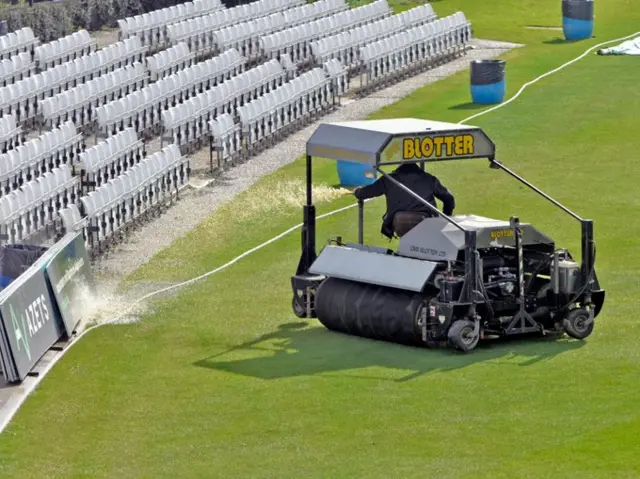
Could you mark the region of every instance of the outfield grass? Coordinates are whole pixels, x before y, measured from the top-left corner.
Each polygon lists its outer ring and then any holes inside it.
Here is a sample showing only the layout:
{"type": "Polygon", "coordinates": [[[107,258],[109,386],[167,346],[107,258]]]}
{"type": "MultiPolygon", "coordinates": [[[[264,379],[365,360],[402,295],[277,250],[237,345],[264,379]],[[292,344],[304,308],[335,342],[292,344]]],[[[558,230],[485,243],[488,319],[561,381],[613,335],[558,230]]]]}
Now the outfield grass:
{"type": "MultiPolygon", "coordinates": [[[[475,121],[496,141],[499,159],[584,216],[595,219],[598,274],[608,294],[604,309],[588,341],[526,342],[484,345],[470,355],[415,349],[329,333],[312,321],[298,321],[290,311],[290,278],[299,258],[300,235],[295,233],[241,261],[229,269],[159,303],[157,311],[138,324],[99,328],[77,344],[46,378],[0,438],[0,477],[231,477],[243,477],[592,478],[640,477],[639,355],[635,335],[640,333],[635,316],[640,285],[640,260],[636,252],[640,223],[635,218],[638,205],[635,170],[638,154],[637,114],[640,110],[639,66],[635,58],[592,56],[531,87],[515,103],[475,121]]],[[[203,273],[300,222],[300,208],[283,200],[282,184],[302,182],[303,162],[297,161],[265,179],[213,215],[204,225],[160,254],[128,280],[178,281],[203,273]]],[[[454,0],[433,3],[440,16],[462,8],[475,25],[477,37],[526,43],[527,47],[508,53],[508,88],[512,94],[521,84],[583,52],[590,45],[639,30],[640,14],[630,0],[600,0],[597,5],[596,39],[573,44],[554,41],[562,32],[522,29],[524,24],[559,25],[560,1],[492,2],[454,0]]],[[[499,171],[489,170],[483,161],[436,165],[431,168],[456,195],[458,211],[504,218],[516,213],[577,252],[579,227],[499,171]]],[[[457,122],[476,111],[469,104],[467,72],[432,85],[373,116],[413,116],[457,122]]],[[[356,209],[319,221],[318,243],[336,234],[355,240],[356,209]]],[[[379,229],[383,199],[367,203],[367,242],[384,245],[379,229]]],[[[314,172],[318,186],[338,183],[334,163],[319,160],[314,172]]],[[[347,196],[319,204],[319,214],[354,202],[347,196]]]]}

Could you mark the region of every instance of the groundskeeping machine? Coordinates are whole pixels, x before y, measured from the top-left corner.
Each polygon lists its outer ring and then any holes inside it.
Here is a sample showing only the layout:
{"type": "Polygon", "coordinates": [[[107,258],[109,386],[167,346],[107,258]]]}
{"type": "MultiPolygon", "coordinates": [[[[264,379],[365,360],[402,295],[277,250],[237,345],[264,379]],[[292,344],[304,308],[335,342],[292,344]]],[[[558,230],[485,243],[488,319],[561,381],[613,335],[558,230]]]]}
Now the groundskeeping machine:
{"type": "Polygon", "coordinates": [[[306,173],[306,204],[303,209],[302,252],[296,273],[292,278],[294,314],[302,318],[316,318],[328,329],[346,334],[416,346],[437,347],[447,345],[465,352],[473,350],[482,339],[525,335],[560,336],[564,334],[582,340],[592,333],[595,319],[603,307],[605,292],[600,286],[595,271],[595,249],[593,221],[582,218],[509,169],[495,157],[495,144],[479,127],[415,119],[391,119],[321,124],[307,142],[306,173]],[[578,263],[566,249],[558,247],[550,236],[516,217],[503,220],[471,215],[446,216],[385,172],[383,167],[411,162],[422,163],[487,159],[490,167],[505,172],[579,222],[581,234],[581,255],[578,263]],[[344,244],[340,237],[333,239],[316,254],[315,208],[312,196],[312,157],[360,163],[367,165],[425,204],[434,213],[400,238],[397,250],[363,244],[364,202],[358,204],[358,242],[344,244]]]}

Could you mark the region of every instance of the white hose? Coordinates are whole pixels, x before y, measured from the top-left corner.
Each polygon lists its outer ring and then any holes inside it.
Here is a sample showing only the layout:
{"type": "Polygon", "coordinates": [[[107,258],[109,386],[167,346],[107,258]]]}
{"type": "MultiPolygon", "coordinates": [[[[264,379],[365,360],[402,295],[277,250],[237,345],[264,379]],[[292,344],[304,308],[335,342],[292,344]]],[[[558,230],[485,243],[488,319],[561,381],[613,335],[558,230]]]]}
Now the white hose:
{"type": "MultiPolygon", "coordinates": [[[[139,298],[121,313],[113,318],[90,327],[82,331],[70,344],[51,360],[49,364],[43,369],[35,380],[25,387],[23,393],[15,404],[11,406],[8,414],[4,417],[4,421],[0,425],[1,434],[25,401],[28,396],[51,369],[85,334],[101,326],[115,323],[132,310],[134,306],[152,297],[171,290],[189,285],[204,279],[225,269],[242,259],[284,237],[302,227],[302,222],[259,245],[250,249],[221,266],[197,277],[147,294],[139,298]]],[[[519,97],[526,88],[544,78],[551,75],[584,58],[591,52],[607,44],[625,40],[640,35],[640,31],[634,34],[600,43],[588,49],[581,55],[555,69],[548,72],[523,85],[513,97],[502,103],[473,115],[459,122],[461,124],[478,117],[494,111],[507,105],[519,97]]],[[[357,206],[357,202],[345,207],[331,211],[316,218],[318,220],[337,214],[357,206]]]]}

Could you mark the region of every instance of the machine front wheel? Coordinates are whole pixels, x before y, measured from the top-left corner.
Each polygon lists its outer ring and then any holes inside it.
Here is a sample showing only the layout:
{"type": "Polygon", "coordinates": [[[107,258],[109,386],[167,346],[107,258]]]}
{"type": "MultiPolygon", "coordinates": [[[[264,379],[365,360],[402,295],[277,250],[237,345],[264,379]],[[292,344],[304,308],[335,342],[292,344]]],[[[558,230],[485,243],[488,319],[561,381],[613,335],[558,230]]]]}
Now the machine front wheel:
{"type": "Polygon", "coordinates": [[[300,303],[295,296],[293,296],[292,301],[292,309],[295,315],[299,318],[306,318],[306,310],[303,305],[300,304],[300,303]]]}
{"type": "Polygon", "coordinates": [[[468,352],[474,349],[477,345],[479,341],[479,335],[474,333],[474,323],[469,320],[462,320],[462,319],[454,322],[449,329],[448,334],[447,334],[449,343],[455,348],[464,352],[468,352]]]}
{"type": "Polygon", "coordinates": [[[582,340],[589,336],[592,332],[594,328],[594,321],[589,321],[589,312],[582,308],[576,308],[569,312],[563,322],[564,330],[570,337],[582,340]]]}

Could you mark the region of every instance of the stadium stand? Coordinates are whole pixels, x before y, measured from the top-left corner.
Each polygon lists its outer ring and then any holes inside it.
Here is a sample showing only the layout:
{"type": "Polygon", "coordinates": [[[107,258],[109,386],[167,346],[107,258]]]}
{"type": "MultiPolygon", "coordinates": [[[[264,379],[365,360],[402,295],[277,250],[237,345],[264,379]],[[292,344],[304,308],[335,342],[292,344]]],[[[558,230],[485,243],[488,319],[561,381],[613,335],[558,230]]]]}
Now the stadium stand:
{"type": "Polygon", "coordinates": [[[30,53],[26,52],[22,52],[11,57],[0,61],[0,87],[15,83],[33,74],[36,70],[36,66],[31,57],[30,53]]]}
{"type": "Polygon", "coordinates": [[[144,144],[138,137],[133,128],[127,128],[119,133],[104,140],[80,153],[79,157],[81,185],[84,191],[88,192],[117,177],[136,164],[146,155],[144,144]]]}
{"type": "Polygon", "coordinates": [[[19,123],[35,119],[40,110],[40,102],[44,99],[62,92],[119,68],[139,62],[143,62],[146,49],[141,46],[139,39],[132,38],[111,45],[105,48],[48,69],[40,73],[26,77],[15,83],[0,88],[0,116],[7,114],[15,115],[16,119],[19,123]]]}
{"type": "Polygon", "coordinates": [[[195,55],[189,49],[187,43],[181,42],[151,56],[146,58],[146,67],[150,73],[150,80],[154,81],[176,72],[194,64],[195,55]]]}
{"type": "Polygon", "coordinates": [[[19,146],[22,142],[22,128],[16,124],[15,118],[11,115],[8,115],[0,119],[0,142],[2,153],[6,153],[9,150],[19,146]]]}
{"type": "Polygon", "coordinates": [[[207,15],[186,20],[167,26],[167,36],[169,43],[174,44],[186,41],[191,51],[197,52],[210,50],[215,47],[213,32],[231,26],[274,15],[283,12],[288,12],[292,8],[313,16],[319,10],[332,3],[341,4],[348,8],[344,0],[319,0],[313,4],[304,5],[304,0],[260,0],[226,9],[217,10],[207,15]],[[304,7],[310,7],[303,10],[304,7]]]}
{"type": "Polygon", "coordinates": [[[217,167],[220,168],[242,157],[242,136],[241,125],[234,122],[233,118],[229,113],[225,113],[209,121],[210,139],[210,157],[211,169],[213,169],[213,161],[214,151],[217,161],[217,167]]]}
{"type": "Polygon", "coordinates": [[[109,180],[87,195],[80,198],[82,212],[77,208],[65,208],[60,215],[67,229],[82,227],[88,240],[89,248],[101,250],[108,242],[118,238],[118,234],[123,232],[155,207],[164,203],[173,201],[181,189],[187,185],[189,174],[189,163],[187,158],[181,155],[177,145],[169,145],[160,151],[148,156],[119,176],[109,180]]]}
{"type": "Polygon", "coordinates": [[[154,131],[161,124],[162,112],[171,105],[183,104],[190,98],[216,85],[226,77],[242,72],[246,61],[236,51],[231,49],[203,64],[197,64],[163,78],[143,88],[97,108],[96,113],[100,129],[105,135],[113,134],[122,129],[133,126],[137,132],[144,134],[154,131]]]}
{"type": "Polygon", "coordinates": [[[122,40],[135,36],[141,40],[142,44],[148,47],[152,47],[165,44],[167,40],[167,26],[173,23],[179,22],[187,19],[204,15],[210,12],[224,8],[220,0],[195,0],[173,6],[118,20],[119,32],[119,38],[122,40]]]}
{"type": "Polygon", "coordinates": [[[334,58],[349,68],[354,68],[360,65],[360,48],[374,41],[390,36],[405,29],[425,24],[434,21],[437,17],[430,4],[425,4],[395,15],[389,16],[373,22],[311,42],[310,47],[316,63],[321,63],[334,58]]]}
{"type": "Polygon", "coordinates": [[[208,134],[207,127],[209,121],[224,113],[237,114],[237,108],[283,84],[286,80],[287,72],[276,60],[272,60],[230,78],[211,89],[193,97],[188,101],[168,109],[162,113],[163,128],[165,132],[164,137],[170,137],[179,146],[184,146],[188,147],[198,143],[208,134]]]}
{"type": "MultiPolygon", "coordinates": [[[[0,195],[8,194],[22,185],[63,164],[71,165],[84,147],[83,136],[77,132],[75,125],[71,122],[66,122],[58,127],[20,145],[14,143],[14,148],[9,149],[0,156],[0,195]]],[[[1,122],[11,117],[0,119],[1,122]]]]}
{"type": "Polygon", "coordinates": [[[361,70],[364,74],[364,79],[360,88],[367,89],[378,84],[385,84],[409,73],[415,73],[436,63],[447,60],[463,52],[470,37],[470,25],[462,13],[459,12],[450,16],[397,33],[360,47],[361,70]]]}
{"type": "Polygon", "coordinates": [[[40,40],[35,36],[31,28],[25,27],[14,32],[9,33],[0,37],[0,59],[6,59],[23,52],[27,52],[33,57],[35,48],[40,44],[40,40]]]}
{"type": "Polygon", "coordinates": [[[35,239],[38,233],[42,233],[45,228],[52,225],[60,211],[77,200],[78,178],[73,176],[68,165],[62,165],[33,180],[27,182],[19,188],[0,198],[0,235],[13,243],[22,242],[35,239]]]}
{"type": "Polygon", "coordinates": [[[324,17],[296,26],[290,26],[286,24],[287,28],[271,32],[263,30],[258,38],[260,49],[267,58],[278,58],[282,54],[289,54],[294,62],[298,64],[308,61],[312,58],[310,43],[324,37],[361,26],[391,15],[392,11],[386,0],[376,0],[371,3],[324,17]]]}
{"type": "Polygon", "coordinates": [[[42,71],[56,65],[70,61],[76,58],[96,51],[97,47],[97,42],[92,39],[88,31],[83,29],[64,37],[45,44],[35,47],[34,53],[37,67],[42,71]]]}
{"type": "Polygon", "coordinates": [[[28,27],[0,38],[0,241],[22,242],[81,229],[89,251],[94,257],[161,206],[171,203],[188,183],[191,172],[189,155],[209,143],[211,170],[244,160],[340,105],[340,98],[352,92],[361,93],[450,60],[464,51],[471,38],[471,27],[462,12],[439,19],[429,3],[394,15],[386,0],[377,0],[351,9],[345,0],[260,0],[226,9],[219,0],[196,0],[119,20],[119,42],[100,49],[85,29],[43,45],[28,27]],[[151,139],[159,139],[160,151],[148,151],[151,139]],[[25,141],[25,135],[44,128],[38,137],[25,141]],[[95,133],[96,144],[86,147],[84,140],[95,133]],[[355,90],[350,84],[360,75],[355,90]]]}
{"type": "Polygon", "coordinates": [[[322,111],[334,105],[330,87],[330,80],[322,68],[315,68],[264,94],[237,109],[241,122],[243,133],[247,140],[246,146],[249,152],[259,151],[263,146],[271,146],[281,135],[306,123],[322,111]]]}
{"type": "Polygon", "coordinates": [[[72,120],[76,126],[84,126],[94,121],[94,111],[101,106],[142,88],[147,84],[148,74],[141,62],[135,63],[118,69],[55,95],[42,101],[41,106],[43,119],[48,126],[55,127],[68,120],[72,120]]]}

